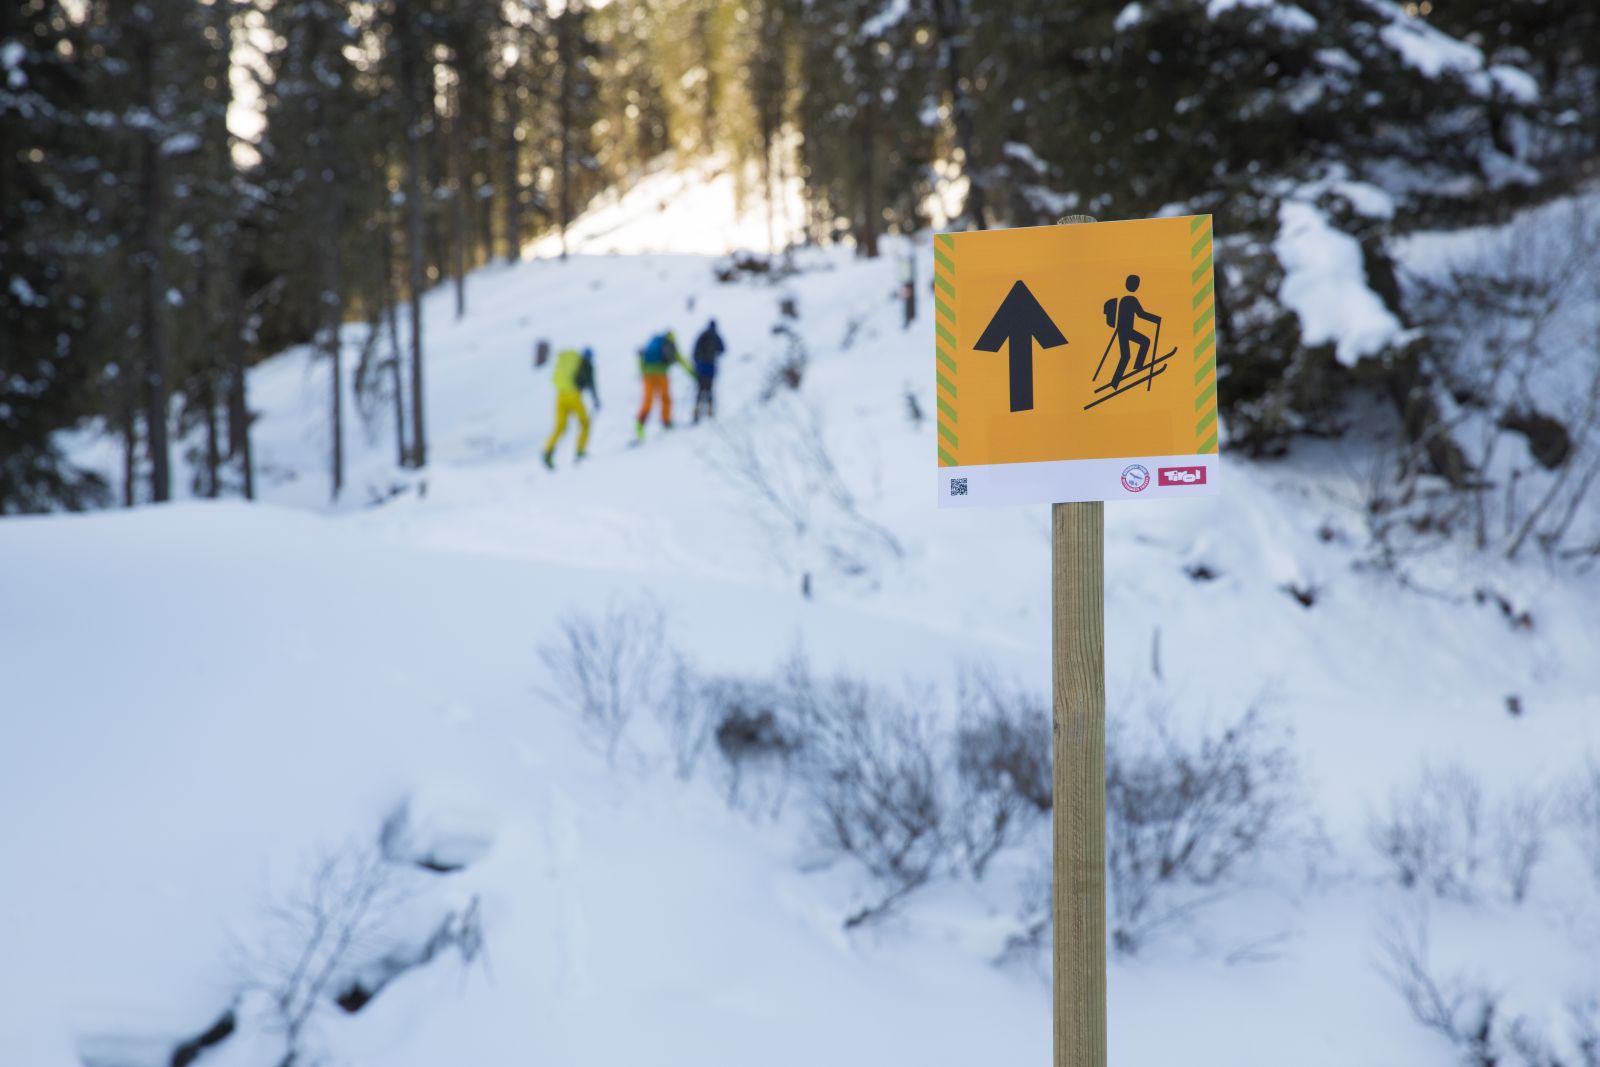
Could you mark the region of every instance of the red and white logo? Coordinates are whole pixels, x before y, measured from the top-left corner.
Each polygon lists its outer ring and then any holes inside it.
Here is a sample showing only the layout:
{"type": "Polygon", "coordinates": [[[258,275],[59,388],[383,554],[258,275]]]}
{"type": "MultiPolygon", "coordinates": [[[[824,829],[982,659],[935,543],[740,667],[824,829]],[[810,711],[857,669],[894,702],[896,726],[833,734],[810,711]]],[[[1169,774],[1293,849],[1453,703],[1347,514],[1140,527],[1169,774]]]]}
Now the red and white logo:
{"type": "Polygon", "coordinates": [[[1121,483],[1127,491],[1135,493],[1142,491],[1150,485],[1151,481],[1148,469],[1141,464],[1132,464],[1124,469],[1121,475],[1121,483]]]}
{"type": "Polygon", "coordinates": [[[1207,466],[1195,466],[1193,467],[1163,467],[1158,469],[1158,476],[1159,484],[1163,486],[1182,486],[1203,485],[1207,483],[1207,466]]]}

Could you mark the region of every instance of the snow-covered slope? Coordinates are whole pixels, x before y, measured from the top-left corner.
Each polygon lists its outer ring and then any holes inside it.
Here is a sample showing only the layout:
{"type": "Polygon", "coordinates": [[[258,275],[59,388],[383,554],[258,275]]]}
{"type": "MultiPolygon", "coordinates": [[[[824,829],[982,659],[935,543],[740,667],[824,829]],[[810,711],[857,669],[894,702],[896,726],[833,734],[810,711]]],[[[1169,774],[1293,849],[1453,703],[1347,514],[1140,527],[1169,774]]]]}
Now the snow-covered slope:
{"type": "MultiPolygon", "coordinates": [[[[731,813],[710,776],[680,782],[647,722],[627,736],[613,765],[556,701],[538,650],[567,612],[654,601],[667,612],[671,643],[709,670],[767,672],[799,644],[818,662],[881,680],[947,684],[962,663],[990,662],[1041,692],[1048,686],[1048,515],[1038,509],[936,512],[930,411],[930,312],[902,331],[893,297],[905,244],[874,263],[803,251],[792,278],[717,283],[712,254],[660,253],[693,235],[735,234],[759,248],[765,228],[666,171],[581,223],[574,257],[478,271],[461,321],[443,289],[426,299],[430,465],[424,476],[396,472],[388,404],[350,431],[348,492],[327,506],[325,369],[297,350],[261,365],[250,379],[262,500],[0,522],[0,1063],[44,1067],[137,1067],[164,1062],[283,960],[281,911],[316,861],[348,841],[367,842],[406,804],[416,833],[471,861],[455,873],[410,873],[386,936],[412,952],[449,916],[477,915],[484,951],[405,970],[360,1013],[316,1012],[315,1044],[333,1064],[1040,1064],[1050,1061],[1049,993],[1037,967],[994,964],[1018,924],[1016,879],[940,883],[887,922],[846,934],[840,924],[871,892],[847,862],[820,870],[800,818],[731,813]],[[652,331],[673,327],[684,344],[711,315],[729,342],[717,422],[631,442],[638,383],[633,353],[652,331]],[[602,402],[588,462],[574,468],[570,434],[551,473],[538,459],[554,408],[548,374],[531,366],[535,339],[596,348],[602,402]],[[801,533],[732,473],[753,457],[804,521],[801,533]],[[808,356],[800,390],[761,400],[794,336],[808,356]],[[783,461],[821,442],[843,485],[819,494],[816,468],[783,461]]],[[[1466,765],[1494,791],[1563,779],[1600,745],[1599,580],[1443,556],[1432,567],[1451,596],[1424,594],[1362,569],[1361,459],[1330,446],[1269,466],[1228,458],[1222,496],[1193,504],[1128,503],[1107,509],[1107,678],[1112,719],[1132,722],[1157,703],[1186,725],[1233,720],[1250,703],[1292,731],[1310,813],[1326,841],[1315,879],[1275,878],[1219,902],[1182,933],[1112,965],[1111,1051],[1118,1064],[1447,1065],[1449,1046],[1416,1025],[1375,965],[1378,920],[1394,903],[1365,838],[1368,817],[1426,761],[1466,765]],[[1535,624],[1517,629],[1473,588],[1505,593],[1535,624]]],[[[1550,870],[1526,906],[1441,910],[1432,946],[1444,965],[1487,973],[1519,1012],[1554,1025],[1566,993],[1597,981],[1595,904],[1550,870]]],[[[250,1014],[202,1063],[272,1064],[282,1044],[250,1014]]],[[[115,441],[83,435],[75,454],[115,470],[115,441]]],[[[916,244],[918,278],[931,278],[930,249],[916,244]]]]}

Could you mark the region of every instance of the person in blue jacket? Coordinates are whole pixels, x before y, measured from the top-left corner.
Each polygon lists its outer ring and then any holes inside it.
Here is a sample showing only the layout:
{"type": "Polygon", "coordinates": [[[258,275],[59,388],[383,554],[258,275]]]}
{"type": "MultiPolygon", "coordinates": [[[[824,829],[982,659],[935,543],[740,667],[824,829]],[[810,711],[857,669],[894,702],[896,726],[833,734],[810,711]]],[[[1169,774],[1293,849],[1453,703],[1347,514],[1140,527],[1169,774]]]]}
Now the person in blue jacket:
{"type": "Polygon", "coordinates": [[[708,418],[714,418],[714,388],[718,361],[726,351],[725,345],[717,329],[716,321],[712,318],[696,340],[692,352],[697,388],[693,422],[698,423],[703,415],[708,418]]]}

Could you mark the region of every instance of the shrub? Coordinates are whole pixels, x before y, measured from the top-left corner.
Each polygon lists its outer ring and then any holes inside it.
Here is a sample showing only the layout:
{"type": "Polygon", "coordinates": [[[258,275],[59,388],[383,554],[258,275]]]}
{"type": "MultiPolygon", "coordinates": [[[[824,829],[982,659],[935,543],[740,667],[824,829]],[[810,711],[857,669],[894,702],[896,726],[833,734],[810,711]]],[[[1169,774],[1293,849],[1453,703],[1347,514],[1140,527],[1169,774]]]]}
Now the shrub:
{"type": "Polygon", "coordinates": [[[859,862],[885,889],[884,897],[853,914],[845,923],[848,929],[887,914],[911,893],[932,881],[948,861],[947,805],[943,795],[937,739],[929,719],[916,702],[844,676],[824,683],[815,679],[803,661],[795,661],[789,670],[784,689],[803,743],[804,786],[812,820],[822,846],[859,862]]]}
{"type": "Polygon", "coordinates": [[[1568,790],[1563,821],[1570,837],[1579,850],[1594,880],[1596,888],[1600,890],[1600,760],[1591,758],[1568,790]]]}
{"type": "Polygon", "coordinates": [[[1389,863],[1400,886],[1423,889],[1440,898],[1472,903],[1477,897],[1477,880],[1484,861],[1485,803],[1480,782],[1460,767],[1427,767],[1416,784],[1393,794],[1388,812],[1369,823],[1368,839],[1389,863]]]}
{"type": "Polygon", "coordinates": [[[1190,914],[1235,877],[1270,844],[1287,836],[1298,801],[1297,766],[1285,742],[1253,709],[1224,731],[1185,741],[1172,734],[1157,715],[1151,736],[1140,738],[1118,730],[1107,739],[1107,858],[1113,941],[1119,951],[1135,952],[1154,929],[1190,914]]]}
{"type": "Polygon", "coordinates": [[[1480,902],[1496,884],[1513,904],[1526,900],[1536,869],[1546,855],[1550,807],[1548,794],[1527,789],[1495,803],[1487,797],[1480,781],[1460,766],[1425,767],[1416,784],[1394,791],[1388,811],[1369,822],[1368,839],[1387,862],[1397,883],[1406,889],[1419,889],[1439,899],[1471,904],[1480,902]]]}
{"type": "Polygon", "coordinates": [[[974,877],[981,879],[990,860],[1032,820],[1051,811],[1052,796],[1051,759],[1052,750],[1051,711],[1047,704],[1022,692],[1006,692],[992,674],[976,671],[964,672],[958,692],[963,718],[955,733],[956,823],[966,862],[974,877]]]}
{"type": "Polygon", "coordinates": [[[741,807],[779,806],[786,791],[792,759],[802,745],[797,732],[787,719],[780,686],[766,681],[726,677],[711,680],[704,688],[707,716],[727,777],[727,795],[730,805],[741,807]],[[749,777],[775,771],[778,776],[776,784],[764,795],[746,795],[749,777]]]}
{"type": "Polygon", "coordinates": [[[662,654],[665,646],[665,616],[660,607],[647,601],[633,604],[613,604],[603,615],[571,612],[560,623],[558,637],[540,646],[539,655],[548,669],[554,688],[550,699],[576,708],[584,721],[601,740],[609,760],[614,762],[620,741],[637,708],[651,701],[658,687],[662,654]]]}
{"type": "Polygon", "coordinates": [[[673,756],[675,773],[682,781],[691,778],[710,737],[711,726],[706,697],[707,684],[680,654],[674,653],[665,693],[656,705],[658,718],[673,756]]]}

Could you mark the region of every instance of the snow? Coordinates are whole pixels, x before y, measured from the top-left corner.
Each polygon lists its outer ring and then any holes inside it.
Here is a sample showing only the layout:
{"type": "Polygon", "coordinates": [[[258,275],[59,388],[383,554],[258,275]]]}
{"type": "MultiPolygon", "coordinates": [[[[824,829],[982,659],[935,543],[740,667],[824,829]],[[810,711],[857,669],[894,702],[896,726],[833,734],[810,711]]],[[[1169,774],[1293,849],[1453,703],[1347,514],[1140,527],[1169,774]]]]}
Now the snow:
{"type": "Polygon", "coordinates": [[[34,307],[43,306],[46,302],[21,275],[12,275],[9,287],[12,295],[20,304],[26,307],[34,307]]]}
{"type": "Polygon", "coordinates": [[[1273,247],[1285,273],[1278,294],[1284,305],[1299,316],[1302,339],[1308,347],[1332,343],[1339,363],[1352,367],[1363,358],[1377,353],[1401,337],[1401,324],[1366,283],[1361,250],[1358,240],[1333,228],[1320,208],[1300,200],[1284,200],[1279,209],[1280,230],[1273,247]]]}
{"type": "Polygon", "coordinates": [[[1141,4],[1135,0],[1123,8],[1114,21],[1114,29],[1119,32],[1127,30],[1139,24],[1144,18],[1144,10],[1141,4]]]}
{"type": "Polygon", "coordinates": [[[1393,196],[1382,188],[1367,182],[1351,180],[1339,180],[1330,183],[1328,187],[1331,191],[1343,196],[1358,213],[1368,218],[1389,219],[1394,217],[1396,206],[1393,196]]]}
{"type": "Polygon", "coordinates": [[[23,89],[27,83],[27,75],[21,68],[27,51],[21,41],[9,40],[0,45],[0,69],[6,70],[8,87],[15,90],[23,89]]]}
{"type": "Polygon", "coordinates": [[[1318,25],[1316,19],[1300,7],[1277,0],[1208,0],[1207,15],[1214,19],[1234,10],[1248,10],[1263,12],[1270,21],[1281,29],[1291,32],[1306,33],[1314,31],[1318,25]]]}
{"type": "Polygon", "coordinates": [[[497,819],[491,807],[472,787],[450,782],[431,782],[416,790],[385,826],[382,842],[385,854],[390,858],[433,867],[456,869],[468,867],[482,860],[492,848],[497,828],[497,819]]]}
{"type": "Polygon", "coordinates": [[[1539,97],[1537,82],[1525,72],[1505,65],[1487,67],[1481,50],[1473,45],[1435,29],[1424,20],[1404,13],[1396,4],[1367,0],[1390,19],[1379,31],[1381,39],[1402,57],[1406,63],[1430,79],[1449,73],[1461,76],[1481,95],[1502,94],[1519,103],[1535,103],[1539,97]]]}
{"type": "Polygon", "coordinates": [[[1049,167],[1030,146],[1024,143],[1012,141],[1005,144],[1003,149],[1006,156],[1021,162],[1037,175],[1049,174],[1049,167]]]}
{"type": "Polygon", "coordinates": [[[1461,363],[1482,373],[1494,363],[1499,348],[1530,358],[1528,364],[1507,383],[1516,393],[1506,401],[1545,412],[1572,426],[1581,425],[1586,417],[1592,383],[1592,364],[1562,356],[1586,350],[1600,331],[1600,282],[1574,258],[1584,248],[1600,247],[1600,190],[1591,188],[1579,197],[1517,212],[1504,226],[1412,235],[1396,242],[1396,250],[1412,275],[1446,286],[1455,274],[1518,278],[1534,310],[1543,299],[1555,302],[1548,312],[1532,314],[1485,331],[1471,328],[1461,363]]]}
{"type": "MultiPolygon", "coordinates": [[[[775,207],[770,242],[766,203],[756,167],[742,171],[725,161],[694,163],[681,168],[666,163],[629,189],[605,193],[567,230],[568,251],[592,255],[653,252],[718,255],[744,250],[766,252],[801,238],[806,212],[797,178],[775,183],[775,207]],[[739,204],[736,210],[728,211],[729,204],[739,204]]],[[[542,258],[560,255],[561,236],[553,234],[531,243],[524,254],[542,258]]]]}
{"type": "MultiPolygon", "coordinates": [[[[478,963],[448,955],[405,973],[356,1016],[329,1008],[314,1036],[329,1065],[694,1063],[728,1065],[1049,1063],[1052,1029],[1044,960],[998,967],[1030,854],[1007,854],[988,882],[941,882],[886,924],[847,934],[840,925],[868,889],[849,865],[820,868],[795,808],[759,818],[730,811],[711,775],[681,782],[643,710],[612,765],[569,710],[551,703],[539,649],[564,613],[651,601],[668,612],[670,639],[709,671],[765,672],[801,642],[817,662],[879,680],[947,685],[959,664],[981,659],[1045,692],[1049,677],[1049,515],[1043,508],[938,513],[929,505],[934,427],[908,419],[906,395],[933,411],[931,307],[905,332],[893,297],[905,253],[931,279],[931,244],[887,238],[881,260],[802,249],[792,278],[719,285],[711,274],[729,248],[765,246],[765,211],[734,208],[735,177],[662,168],[571,227],[572,255],[474,273],[460,322],[447,286],[425,296],[430,464],[426,474],[396,472],[387,403],[348,428],[347,494],[327,504],[327,362],[300,348],[263,363],[249,377],[261,502],[205,502],[0,522],[0,812],[0,916],[7,916],[0,970],[0,1060],[37,1067],[131,1067],[208,1026],[231,1001],[272,930],[270,915],[325,850],[391,833],[394,854],[461,870],[412,872],[400,928],[410,939],[478,899],[487,947],[478,963]],[[865,576],[833,571],[814,540],[775,538],[748,497],[713,468],[740,439],[767,440],[809,407],[859,509],[903,543],[903,558],[875,555],[865,576]],[[636,346],[666,326],[686,338],[710,316],[728,339],[716,426],[683,427],[631,448],[636,346]],[[574,469],[569,436],[551,474],[538,463],[555,398],[530,356],[538,338],[596,347],[601,403],[588,462],[574,469]],[[785,321],[810,355],[799,397],[762,405],[785,321]],[[798,594],[801,561],[817,571],[812,600],[798,594]]],[[[1384,885],[1365,836],[1368,816],[1425,761],[1461,761],[1495,790],[1564,781],[1600,743],[1593,696],[1599,687],[1600,578],[1448,552],[1429,563],[1427,595],[1362,565],[1368,451],[1330,440],[1277,464],[1231,455],[1222,497],[1106,510],[1106,677],[1113,724],[1165,704],[1188,725],[1228,720],[1252,703],[1292,732],[1310,803],[1331,848],[1317,879],[1273,856],[1269,878],[1138,957],[1111,962],[1109,1037],[1117,1062],[1448,1067],[1451,1050],[1415,1023],[1374,966],[1374,925],[1406,895],[1384,885]],[[1538,619],[1524,632],[1469,596],[1477,586],[1508,591],[1538,619]],[[1291,585],[1318,591],[1310,610],[1284,592],[1291,585]]],[[[1492,971],[1519,1012],[1547,1015],[1593,977],[1599,938],[1586,880],[1545,869],[1529,907],[1440,908],[1433,947],[1450,967],[1492,971]]],[[[1284,293],[1310,343],[1332,343],[1347,363],[1391,340],[1397,327],[1362,281],[1359,248],[1309,202],[1287,201],[1280,214],[1284,293]]],[[[237,1067],[278,1062],[273,1036],[256,1017],[201,1063],[237,1067]]],[[[86,432],[65,439],[74,459],[117,474],[117,437],[86,432]]],[[[1406,246],[1407,263],[1441,265],[1484,235],[1465,234],[1443,247],[1406,246]]],[[[840,519],[818,500],[811,514],[825,531],[840,519]]],[[[190,482],[176,443],[174,484],[190,482]]]]}
{"type": "Polygon", "coordinates": [[[169,157],[193,153],[201,147],[201,140],[198,134],[190,131],[186,131],[167,137],[161,146],[162,154],[169,157]]]}
{"type": "Polygon", "coordinates": [[[875,15],[865,21],[862,25],[861,33],[868,38],[880,36],[903,21],[910,12],[910,0],[891,0],[875,15]]]}
{"type": "Polygon", "coordinates": [[[1316,51],[1315,56],[1319,62],[1330,68],[1347,73],[1359,73],[1360,65],[1350,54],[1342,49],[1324,48],[1316,51]]]}

